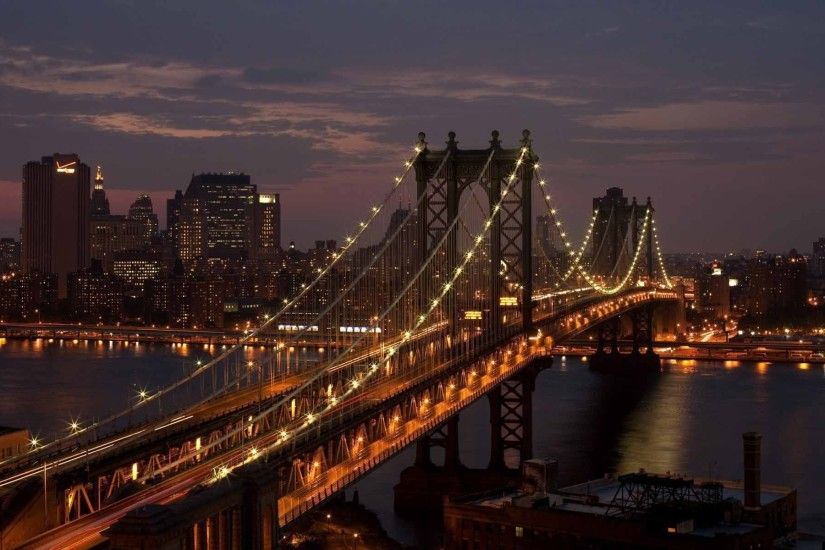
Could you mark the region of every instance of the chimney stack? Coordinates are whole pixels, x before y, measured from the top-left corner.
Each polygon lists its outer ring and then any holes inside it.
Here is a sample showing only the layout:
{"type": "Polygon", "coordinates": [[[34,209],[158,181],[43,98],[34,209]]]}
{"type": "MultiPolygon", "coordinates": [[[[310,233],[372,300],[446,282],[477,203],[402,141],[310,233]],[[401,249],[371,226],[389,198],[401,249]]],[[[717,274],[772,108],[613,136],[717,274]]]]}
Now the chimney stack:
{"type": "Polygon", "coordinates": [[[760,508],[761,504],[761,440],[762,436],[757,432],[745,432],[743,436],[744,466],[744,505],[745,509],[755,510],[760,508]]]}

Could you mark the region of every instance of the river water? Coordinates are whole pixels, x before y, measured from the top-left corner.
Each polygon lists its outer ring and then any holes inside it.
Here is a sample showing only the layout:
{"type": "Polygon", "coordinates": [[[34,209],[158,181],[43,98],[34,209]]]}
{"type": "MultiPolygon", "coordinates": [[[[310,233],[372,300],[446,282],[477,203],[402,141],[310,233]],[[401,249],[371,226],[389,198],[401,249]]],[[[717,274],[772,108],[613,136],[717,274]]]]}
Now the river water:
{"type": "MultiPolygon", "coordinates": [[[[646,382],[591,372],[580,358],[555,358],[553,366],[539,374],[534,399],[534,455],[558,459],[561,484],[585,481],[612,471],[623,473],[643,468],[655,472],[674,472],[721,479],[742,479],[742,432],[754,430],[763,433],[763,482],[799,488],[799,522],[802,529],[823,534],[825,530],[825,371],[821,365],[690,361],[669,361],[663,374],[646,382]]],[[[123,406],[139,388],[156,388],[179,377],[198,359],[220,351],[199,346],[142,345],[0,340],[0,425],[24,426],[42,434],[65,427],[70,418],[89,419],[123,406]]],[[[408,448],[357,484],[360,501],[376,512],[390,534],[403,542],[414,543],[418,534],[416,524],[396,517],[392,511],[392,489],[402,470],[413,462],[414,449],[408,448]]],[[[485,467],[489,456],[488,405],[484,399],[462,411],[459,424],[461,459],[469,467],[485,467]]]]}

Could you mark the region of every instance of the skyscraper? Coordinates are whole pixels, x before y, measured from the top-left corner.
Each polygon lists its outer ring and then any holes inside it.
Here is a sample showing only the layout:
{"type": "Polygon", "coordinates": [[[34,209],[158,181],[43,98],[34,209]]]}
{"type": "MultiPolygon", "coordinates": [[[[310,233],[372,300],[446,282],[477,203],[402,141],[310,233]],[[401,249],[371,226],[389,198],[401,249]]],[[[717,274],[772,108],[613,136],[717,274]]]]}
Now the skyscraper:
{"type": "Polygon", "coordinates": [[[101,166],[97,166],[95,180],[90,203],[90,216],[94,217],[107,216],[110,214],[110,207],[108,199],[106,196],[103,184],[104,181],[101,166]]]}
{"type": "MultiPolygon", "coordinates": [[[[634,197],[633,204],[629,204],[621,188],[614,187],[607,189],[604,197],[597,197],[593,199],[593,210],[598,212],[593,229],[592,246],[592,263],[591,272],[608,278],[617,273],[622,273],[624,265],[620,265],[617,270],[616,264],[629,264],[636,242],[626,243],[628,228],[634,214],[634,208],[638,208],[634,197]]],[[[641,210],[636,210],[636,217],[640,219],[643,215],[641,210]]]]}
{"type": "Polygon", "coordinates": [[[179,257],[185,262],[189,262],[199,257],[209,259],[238,259],[248,257],[255,241],[253,237],[257,192],[248,175],[233,173],[210,173],[193,176],[187,189],[183,195],[177,227],[178,236],[176,246],[179,257]]]}
{"type": "Polygon", "coordinates": [[[723,266],[720,262],[713,262],[698,279],[698,303],[703,312],[711,315],[716,318],[720,319],[730,314],[730,289],[728,273],[725,272],[723,266]]]}
{"type": "Polygon", "coordinates": [[[270,195],[260,194],[256,203],[254,238],[256,242],[253,256],[258,259],[273,259],[281,248],[281,222],[280,202],[278,194],[270,195]]]}
{"type": "Polygon", "coordinates": [[[20,264],[20,242],[10,238],[0,238],[0,274],[3,274],[19,270],[20,264]]]}
{"type": "Polygon", "coordinates": [[[157,216],[154,212],[151,198],[145,194],[140,194],[136,200],[131,205],[128,212],[128,218],[141,223],[144,228],[143,234],[147,242],[158,233],[159,225],[157,216]]]}
{"type": "Polygon", "coordinates": [[[82,163],[76,154],[57,154],[43,157],[40,162],[32,161],[23,166],[22,195],[23,199],[22,248],[22,266],[25,272],[56,273],[58,278],[58,297],[66,298],[68,274],[88,267],[90,254],[89,228],[90,171],[88,166],[82,163]]]}
{"type": "Polygon", "coordinates": [[[176,190],[174,197],[166,200],[166,211],[167,215],[166,220],[166,229],[167,237],[175,246],[178,241],[178,226],[183,200],[183,194],[180,190],[176,190]]]}
{"type": "Polygon", "coordinates": [[[113,253],[128,250],[142,250],[148,246],[152,236],[157,230],[157,217],[152,210],[151,199],[145,195],[140,195],[130,208],[128,216],[111,214],[103,183],[102,170],[98,165],[94,188],[90,201],[90,227],[89,234],[91,259],[99,260],[105,272],[112,270],[113,253]]]}
{"type": "Polygon", "coordinates": [[[536,238],[540,253],[544,254],[548,258],[553,258],[560,249],[555,242],[556,228],[552,218],[548,215],[541,215],[536,218],[536,238]]]}

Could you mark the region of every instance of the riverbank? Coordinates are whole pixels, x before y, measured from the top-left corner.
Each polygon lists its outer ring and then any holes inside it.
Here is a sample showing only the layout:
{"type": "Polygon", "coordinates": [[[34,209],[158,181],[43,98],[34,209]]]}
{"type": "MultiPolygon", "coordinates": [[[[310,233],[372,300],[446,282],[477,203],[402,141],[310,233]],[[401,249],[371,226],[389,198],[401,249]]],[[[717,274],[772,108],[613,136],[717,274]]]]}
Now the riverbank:
{"type": "Polygon", "coordinates": [[[230,330],[225,331],[215,330],[117,325],[91,325],[60,323],[0,323],[0,339],[42,341],[47,343],[62,342],[134,343],[145,344],[153,343],[181,345],[198,345],[221,349],[242,343],[247,346],[269,348],[283,346],[285,340],[289,340],[291,346],[308,346],[329,347],[343,344],[347,339],[342,337],[332,343],[326,338],[308,333],[295,340],[295,332],[273,330],[249,337],[248,329],[244,331],[230,330]]]}

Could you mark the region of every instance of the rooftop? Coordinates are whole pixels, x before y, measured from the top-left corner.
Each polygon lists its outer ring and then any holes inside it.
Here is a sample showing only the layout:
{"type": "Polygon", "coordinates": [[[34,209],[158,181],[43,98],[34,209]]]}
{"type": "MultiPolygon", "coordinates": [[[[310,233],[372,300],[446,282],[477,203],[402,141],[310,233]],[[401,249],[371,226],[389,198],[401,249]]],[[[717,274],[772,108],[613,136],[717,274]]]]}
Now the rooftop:
{"type": "MultiPolygon", "coordinates": [[[[566,487],[547,493],[530,494],[518,489],[512,489],[478,495],[470,495],[462,503],[500,509],[509,506],[535,509],[550,508],[556,510],[590,514],[594,515],[619,517],[625,514],[620,505],[623,484],[636,484],[641,487],[654,486],[669,489],[681,489],[685,491],[685,501],[700,502],[710,494],[719,502],[734,499],[740,502],[744,501],[744,487],[741,481],[729,481],[693,479],[670,474],[651,474],[640,472],[621,476],[609,476],[566,487]]],[[[767,505],[784,497],[793,490],[787,487],[762,484],[761,489],[761,505],[767,505]]],[[[746,523],[734,526],[721,525],[698,528],[693,533],[710,536],[723,532],[741,532],[742,529],[749,530],[755,527],[746,523]],[[729,527],[734,530],[723,531],[729,527]]]]}

